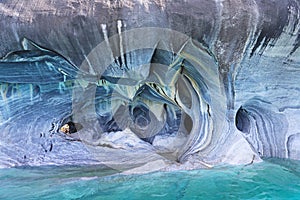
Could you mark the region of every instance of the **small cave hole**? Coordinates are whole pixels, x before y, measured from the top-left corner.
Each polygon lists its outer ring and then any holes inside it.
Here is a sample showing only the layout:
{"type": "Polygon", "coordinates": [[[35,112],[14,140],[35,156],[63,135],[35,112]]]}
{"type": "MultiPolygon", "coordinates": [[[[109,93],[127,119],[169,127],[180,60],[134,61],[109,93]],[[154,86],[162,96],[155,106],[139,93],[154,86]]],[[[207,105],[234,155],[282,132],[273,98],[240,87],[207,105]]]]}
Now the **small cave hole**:
{"type": "Polygon", "coordinates": [[[240,131],[244,133],[249,133],[250,131],[250,125],[249,112],[245,109],[241,107],[240,107],[236,114],[235,121],[236,128],[240,131]]]}
{"type": "Polygon", "coordinates": [[[83,128],[81,124],[72,122],[73,121],[68,121],[68,122],[63,124],[60,129],[60,132],[62,132],[66,134],[70,134],[75,133],[82,129],[83,128]]]}
{"type": "Polygon", "coordinates": [[[141,127],[145,127],[150,124],[151,120],[150,116],[149,115],[149,109],[147,107],[140,105],[139,105],[135,107],[132,112],[132,117],[134,121],[137,125],[141,127]]]}

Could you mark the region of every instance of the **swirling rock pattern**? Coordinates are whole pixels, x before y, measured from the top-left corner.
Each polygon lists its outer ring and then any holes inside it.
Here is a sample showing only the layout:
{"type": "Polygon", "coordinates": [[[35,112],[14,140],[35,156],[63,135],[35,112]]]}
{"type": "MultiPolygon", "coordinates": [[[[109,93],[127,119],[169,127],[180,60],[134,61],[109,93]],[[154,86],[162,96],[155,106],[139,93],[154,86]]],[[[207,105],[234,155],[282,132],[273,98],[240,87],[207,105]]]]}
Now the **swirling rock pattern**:
{"type": "Polygon", "coordinates": [[[299,0],[283,1],[242,0],[224,1],[158,1],[154,0],[140,1],[113,1],[97,0],[79,3],[72,0],[56,2],[46,0],[38,2],[28,1],[25,6],[20,0],[0,2],[1,21],[0,50],[0,93],[0,131],[0,166],[62,164],[89,164],[100,163],[122,170],[134,168],[138,171],[165,170],[177,168],[187,169],[212,166],[219,163],[246,164],[270,157],[300,159],[299,130],[299,79],[300,75],[299,0]],[[60,131],[63,125],[72,122],[72,131],[60,131]]]}

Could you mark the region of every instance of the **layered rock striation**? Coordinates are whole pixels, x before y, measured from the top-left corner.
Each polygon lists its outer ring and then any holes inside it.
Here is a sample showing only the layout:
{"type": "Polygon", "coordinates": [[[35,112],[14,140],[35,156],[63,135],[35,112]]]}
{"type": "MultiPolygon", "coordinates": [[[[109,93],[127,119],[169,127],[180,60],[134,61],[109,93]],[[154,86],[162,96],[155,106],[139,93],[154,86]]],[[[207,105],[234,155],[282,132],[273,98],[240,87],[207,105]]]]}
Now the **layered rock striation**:
{"type": "Polygon", "coordinates": [[[0,51],[0,93],[0,137],[0,166],[63,164],[103,164],[121,170],[145,171],[210,167],[221,163],[238,164],[247,164],[271,157],[300,159],[300,128],[298,124],[300,103],[299,67],[300,25],[299,18],[300,12],[298,0],[282,1],[243,0],[213,1],[206,0],[196,1],[139,1],[112,1],[98,0],[83,2],[68,0],[57,2],[46,0],[37,2],[12,0],[0,3],[1,22],[0,51]]]}

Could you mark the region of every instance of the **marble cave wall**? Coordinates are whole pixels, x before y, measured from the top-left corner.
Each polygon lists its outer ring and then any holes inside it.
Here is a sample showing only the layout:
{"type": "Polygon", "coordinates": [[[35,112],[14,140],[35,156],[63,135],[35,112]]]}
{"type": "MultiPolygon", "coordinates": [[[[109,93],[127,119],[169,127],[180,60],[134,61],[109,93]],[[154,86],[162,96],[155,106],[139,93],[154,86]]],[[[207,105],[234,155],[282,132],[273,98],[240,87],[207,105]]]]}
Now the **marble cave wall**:
{"type": "MultiPolygon", "coordinates": [[[[37,1],[5,0],[0,2],[0,57],[4,57],[8,52],[22,50],[22,38],[27,38],[43,47],[53,50],[79,68],[85,63],[84,71],[91,72],[95,71],[96,65],[104,65],[98,60],[89,65],[85,62],[98,45],[109,41],[114,48],[107,48],[99,57],[122,55],[119,50],[127,52],[135,44],[143,46],[139,48],[173,50],[177,48],[175,53],[192,55],[194,60],[186,56],[201,67],[195,67],[205,86],[198,85],[197,93],[206,105],[196,104],[188,111],[202,116],[192,118],[193,126],[199,126],[187,140],[195,148],[189,149],[188,145],[181,147],[190,153],[188,162],[200,166],[209,166],[219,163],[244,164],[270,157],[300,159],[300,79],[300,0],[282,0],[186,0],[121,0],[117,1],[107,0],[97,0],[85,1],[69,0],[57,1],[47,0],[37,1]]],[[[96,163],[107,159],[112,152],[104,148],[99,150],[95,147],[87,148],[77,141],[70,142],[49,133],[53,121],[62,117],[67,111],[60,112],[62,109],[71,110],[71,92],[55,99],[49,104],[45,96],[43,101],[38,101],[25,108],[29,100],[25,102],[26,86],[22,86],[23,93],[13,105],[19,109],[26,110],[26,114],[19,114],[12,108],[4,110],[6,103],[2,97],[2,120],[0,128],[1,134],[0,147],[3,166],[27,164],[68,163],[96,163]],[[103,152],[97,156],[89,157],[92,151],[94,156],[99,151],[103,152]]],[[[169,163],[168,156],[150,156],[143,149],[142,153],[134,152],[124,152],[123,156],[116,156],[113,160],[121,160],[129,163],[129,168],[138,163],[158,162],[155,166],[169,163]],[[134,164],[125,159],[126,155],[138,158],[134,164]]],[[[142,50],[132,56],[137,58],[132,63],[149,59],[147,52],[142,50]]],[[[6,73],[10,73],[2,62],[0,80],[4,85],[6,73]]],[[[137,76],[141,75],[142,68],[137,68],[137,76]]],[[[45,89],[59,87],[59,83],[45,89]]],[[[109,161],[113,166],[117,165],[116,161],[109,161]]],[[[42,84],[32,78],[36,85],[42,84]]],[[[146,164],[149,169],[153,166],[146,164]]],[[[47,96],[48,100],[54,97],[47,96]]]]}

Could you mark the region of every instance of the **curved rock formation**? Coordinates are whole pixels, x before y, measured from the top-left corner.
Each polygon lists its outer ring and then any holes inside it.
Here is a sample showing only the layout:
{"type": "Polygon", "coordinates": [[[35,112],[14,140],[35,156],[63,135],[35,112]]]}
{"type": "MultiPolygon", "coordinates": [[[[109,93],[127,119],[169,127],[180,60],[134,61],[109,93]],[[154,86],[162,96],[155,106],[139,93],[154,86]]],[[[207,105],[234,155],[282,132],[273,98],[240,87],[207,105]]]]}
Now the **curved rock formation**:
{"type": "Polygon", "coordinates": [[[0,166],[59,164],[83,164],[100,163],[122,170],[134,168],[138,171],[164,170],[176,168],[186,169],[212,166],[220,163],[245,164],[269,157],[300,159],[299,114],[299,47],[300,13],[298,0],[282,1],[243,0],[221,1],[175,1],[159,0],[113,1],[97,0],[79,3],[72,0],[57,2],[46,0],[38,2],[28,1],[25,5],[22,1],[14,0],[0,3],[1,23],[0,69],[1,93],[0,106],[0,136],[0,166]]]}

